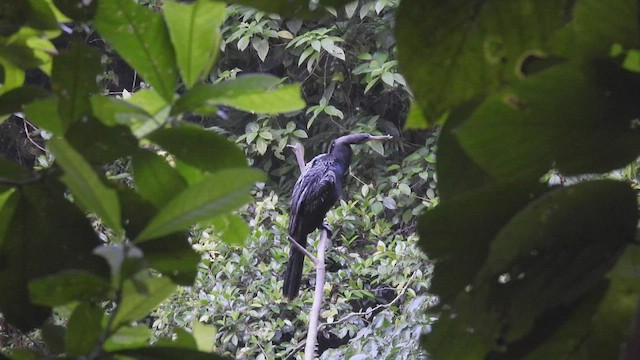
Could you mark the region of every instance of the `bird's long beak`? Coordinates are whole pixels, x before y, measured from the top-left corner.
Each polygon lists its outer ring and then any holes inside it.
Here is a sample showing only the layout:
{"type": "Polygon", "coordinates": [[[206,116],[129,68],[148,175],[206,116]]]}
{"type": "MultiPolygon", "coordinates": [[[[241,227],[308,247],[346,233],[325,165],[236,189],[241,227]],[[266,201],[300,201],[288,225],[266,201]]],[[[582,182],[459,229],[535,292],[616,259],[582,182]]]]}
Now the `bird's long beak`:
{"type": "Polygon", "coordinates": [[[376,136],[370,136],[368,139],[368,141],[384,141],[389,140],[393,138],[391,135],[380,135],[376,136]]]}

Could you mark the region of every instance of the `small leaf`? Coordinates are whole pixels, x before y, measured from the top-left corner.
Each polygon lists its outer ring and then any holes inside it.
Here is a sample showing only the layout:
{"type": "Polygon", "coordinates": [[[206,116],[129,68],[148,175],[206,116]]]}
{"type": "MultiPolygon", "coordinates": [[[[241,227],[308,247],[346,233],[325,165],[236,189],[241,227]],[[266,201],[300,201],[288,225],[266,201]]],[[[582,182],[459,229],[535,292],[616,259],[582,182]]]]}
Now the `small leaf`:
{"type": "Polygon", "coordinates": [[[290,40],[294,38],[293,34],[290,32],[286,30],[282,30],[277,32],[278,37],[285,39],[289,39],[290,40]]]}
{"type": "Polygon", "coordinates": [[[381,76],[382,81],[385,83],[390,86],[393,86],[395,81],[394,74],[389,72],[384,72],[381,76]]]}
{"type": "Polygon", "coordinates": [[[348,19],[352,18],[358,5],[358,1],[354,1],[349,3],[344,6],[345,10],[345,13],[348,19]]]}
{"type": "Polygon", "coordinates": [[[104,222],[108,226],[117,231],[122,231],[120,220],[120,208],[117,196],[115,191],[106,187],[101,181],[98,176],[80,154],[75,151],[63,138],[54,138],[49,141],[48,146],[49,150],[56,156],[56,163],[64,170],[63,181],[71,190],[75,198],[86,210],[95,212],[104,222]]]}
{"type": "Polygon", "coordinates": [[[237,46],[238,50],[243,51],[246,49],[250,41],[251,37],[250,35],[243,35],[245,36],[241,37],[237,44],[237,46]]]}
{"type": "Polygon", "coordinates": [[[396,209],[396,203],[394,199],[388,196],[383,199],[383,205],[387,208],[392,210],[396,209]]]}
{"type": "Polygon", "coordinates": [[[209,219],[233,209],[246,202],[249,188],[256,182],[264,178],[263,174],[252,169],[241,168],[237,169],[225,169],[205,176],[201,182],[189,187],[176,196],[163,207],[142,232],[136,237],[135,241],[139,242],[169,234],[184,229],[200,221],[209,219]]]}
{"type": "Polygon", "coordinates": [[[161,15],[144,6],[137,4],[130,0],[112,0],[98,2],[98,10],[94,24],[102,36],[113,45],[120,55],[140,73],[146,82],[152,85],[157,92],[167,101],[172,101],[177,82],[178,72],[174,52],[168,30],[161,15]]]}

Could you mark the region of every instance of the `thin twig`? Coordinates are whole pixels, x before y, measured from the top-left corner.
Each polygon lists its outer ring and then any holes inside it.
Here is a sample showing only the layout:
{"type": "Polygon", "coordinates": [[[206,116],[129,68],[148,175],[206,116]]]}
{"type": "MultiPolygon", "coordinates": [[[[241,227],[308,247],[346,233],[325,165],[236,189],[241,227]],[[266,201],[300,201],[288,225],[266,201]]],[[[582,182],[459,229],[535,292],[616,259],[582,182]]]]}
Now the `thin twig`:
{"type": "Polygon", "coordinates": [[[394,305],[405,293],[414,278],[415,278],[416,274],[415,272],[409,279],[395,298],[390,302],[386,304],[381,304],[376,306],[365,311],[351,313],[336,321],[329,323],[323,323],[318,327],[318,331],[319,331],[326,327],[331,326],[337,325],[346,321],[353,317],[358,316],[368,315],[382,309],[388,308],[394,305]]]}
{"type": "Polygon", "coordinates": [[[287,235],[287,239],[290,241],[291,245],[301,252],[310,259],[313,263],[317,265],[317,260],[315,256],[314,256],[300,244],[292,237],[287,235]]]}
{"type": "Polygon", "coordinates": [[[23,123],[25,134],[30,142],[39,149],[44,152],[46,152],[46,149],[41,146],[34,141],[31,137],[27,128],[27,124],[33,128],[36,129],[36,127],[34,126],[25,119],[23,119],[23,123]]]}

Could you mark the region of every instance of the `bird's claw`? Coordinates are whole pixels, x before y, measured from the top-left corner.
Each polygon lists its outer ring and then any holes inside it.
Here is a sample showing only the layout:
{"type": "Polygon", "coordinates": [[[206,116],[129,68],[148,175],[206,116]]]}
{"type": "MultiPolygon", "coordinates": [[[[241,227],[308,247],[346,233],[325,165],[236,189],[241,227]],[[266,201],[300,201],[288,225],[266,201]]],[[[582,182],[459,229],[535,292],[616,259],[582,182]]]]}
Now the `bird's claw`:
{"type": "Polygon", "coordinates": [[[333,233],[333,229],[332,228],[326,220],[324,220],[322,224],[322,229],[324,229],[327,233],[328,237],[331,237],[333,233]]]}

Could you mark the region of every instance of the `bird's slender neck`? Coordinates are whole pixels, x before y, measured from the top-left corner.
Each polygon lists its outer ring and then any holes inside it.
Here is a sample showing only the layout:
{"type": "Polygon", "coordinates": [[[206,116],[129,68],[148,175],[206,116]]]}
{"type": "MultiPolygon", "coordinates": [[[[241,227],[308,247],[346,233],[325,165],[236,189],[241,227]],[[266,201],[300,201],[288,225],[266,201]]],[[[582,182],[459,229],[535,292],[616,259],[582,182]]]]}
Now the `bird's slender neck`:
{"type": "Polygon", "coordinates": [[[351,162],[353,153],[350,144],[341,142],[336,142],[330,152],[330,153],[345,169],[348,168],[351,162]]]}

